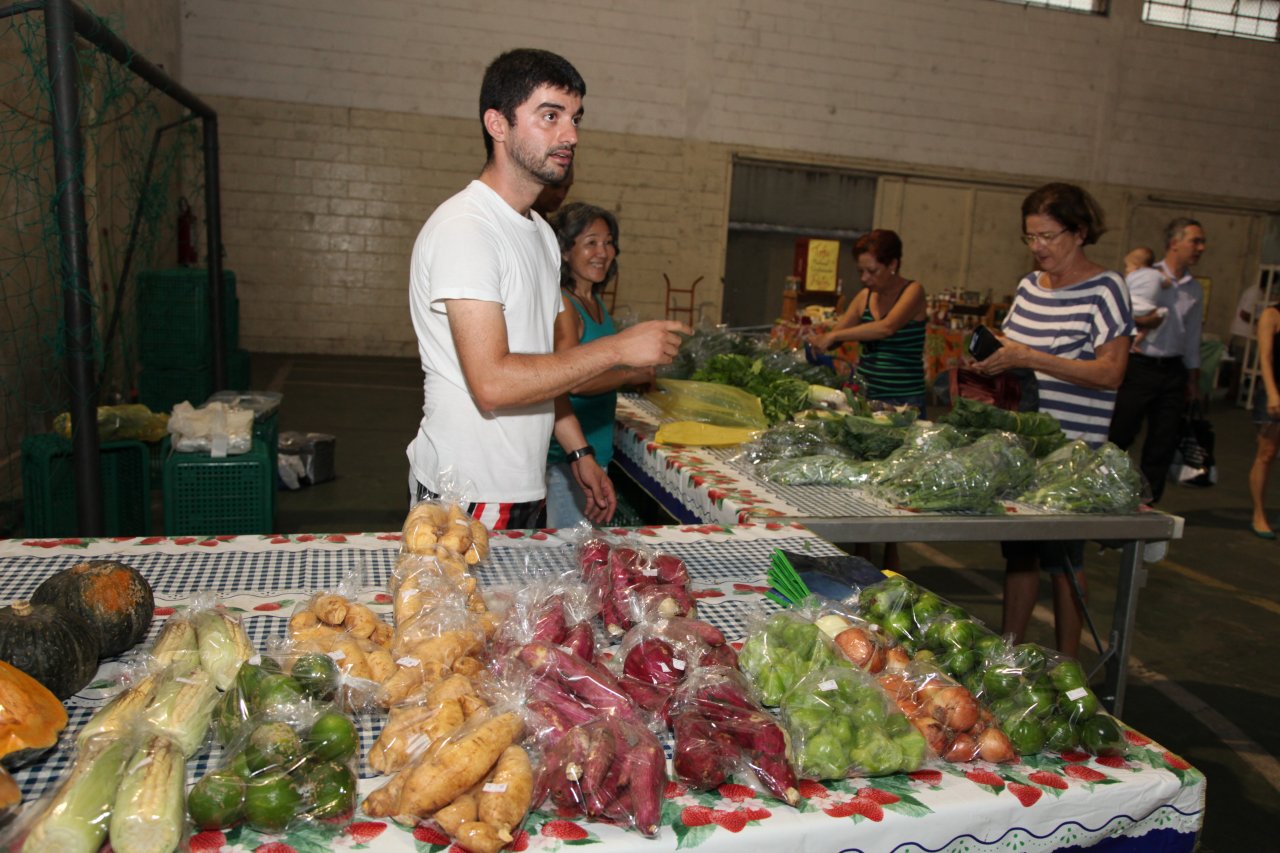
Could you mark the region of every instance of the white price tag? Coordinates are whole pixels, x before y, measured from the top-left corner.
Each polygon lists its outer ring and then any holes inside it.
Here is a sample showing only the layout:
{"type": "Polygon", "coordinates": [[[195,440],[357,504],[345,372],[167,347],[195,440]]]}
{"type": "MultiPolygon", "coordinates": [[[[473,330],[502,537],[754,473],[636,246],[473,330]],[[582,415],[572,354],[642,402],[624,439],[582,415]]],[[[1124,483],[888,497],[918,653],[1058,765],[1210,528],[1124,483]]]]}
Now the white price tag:
{"type": "Polygon", "coordinates": [[[1075,701],[1084,697],[1088,694],[1088,689],[1084,687],[1078,687],[1067,691],[1066,696],[1069,700],[1075,701]]]}
{"type": "Polygon", "coordinates": [[[194,680],[186,677],[178,677],[173,679],[178,683],[189,685],[198,683],[194,680]]]}
{"type": "Polygon", "coordinates": [[[403,667],[410,668],[419,666],[421,662],[418,658],[410,656],[406,656],[396,660],[397,665],[403,667]]]}
{"type": "Polygon", "coordinates": [[[346,656],[344,651],[339,650],[334,650],[327,653],[330,658],[336,662],[339,662],[344,660],[346,656]]]}
{"type": "Polygon", "coordinates": [[[256,666],[261,665],[262,661],[262,656],[259,654],[255,654],[249,658],[248,663],[256,666]]]}
{"type": "Polygon", "coordinates": [[[677,658],[673,660],[673,665],[675,669],[682,672],[686,669],[687,665],[685,661],[677,658]]]}
{"type": "Polygon", "coordinates": [[[498,794],[505,793],[508,787],[506,783],[496,783],[491,782],[483,784],[482,793],[498,794]]]}
{"type": "Polygon", "coordinates": [[[817,686],[818,690],[824,692],[829,692],[837,689],[837,683],[833,680],[827,680],[819,683],[817,686]]]}
{"type": "Polygon", "coordinates": [[[669,674],[671,671],[669,667],[664,663],[658,661],[658,665],[662,672],[669,674]]]}

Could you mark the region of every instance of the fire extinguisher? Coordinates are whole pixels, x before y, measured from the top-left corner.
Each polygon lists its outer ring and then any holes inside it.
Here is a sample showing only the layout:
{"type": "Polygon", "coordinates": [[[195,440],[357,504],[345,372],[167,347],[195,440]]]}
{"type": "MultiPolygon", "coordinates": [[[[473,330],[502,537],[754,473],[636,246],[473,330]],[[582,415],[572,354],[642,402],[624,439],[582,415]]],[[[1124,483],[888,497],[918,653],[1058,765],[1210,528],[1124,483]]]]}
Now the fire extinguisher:
{"type": "Polygon", "coordinates": [[[179,212],[177,223],[178,263],[182,266],[195,266],[198,262],[196,217],[189,203],[185,197],[181,197],[178,202],[179,212]]]}

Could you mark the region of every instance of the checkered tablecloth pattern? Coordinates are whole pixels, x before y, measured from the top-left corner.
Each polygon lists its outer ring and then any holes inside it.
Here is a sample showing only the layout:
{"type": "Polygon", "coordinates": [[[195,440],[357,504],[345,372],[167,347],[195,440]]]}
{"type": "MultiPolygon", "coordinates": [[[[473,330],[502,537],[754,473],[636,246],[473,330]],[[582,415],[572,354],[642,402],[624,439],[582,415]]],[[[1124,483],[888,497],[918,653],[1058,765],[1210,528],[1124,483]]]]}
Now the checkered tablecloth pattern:
{"type": "MultiPolygon", "coordinates": [[[[227,537],[176,544],[180,540],[140,539],[25,543],[15,540],[0,543],[0,594],[8,601],[27,599],[43,579],[86,558],[117,559],[138,569],[152,586],[161,615],[188,606],[195,595],[214,592],[222,603],[238,612],[256,649],[267,650],[270,639],[286,637],[287,619],[295,607],[317,592],[334,590],[354,573],[360,580],[361,599],[390,622],[390,604],[377,596],[385,591],[398,554],[398,537],[343,534],[339,543],[323,537],[227,537]]],[[[763,528],[646,528],[639,532],[618,530],[609,535],[620,540],[624,536],[672,552],[686,561],[700,595],[699,613],[732,639],[741,638],[744,613],[754,609],[775,607],[751,588],[767,584],[765,576],[774,547],[817,554],[840,554],[833,546],[807,532],[789,527],[771,531],[763,528]]],[[[576,565],[573,543],[551,533],[497,535],[490,558],[478,573],[486,586],[522,585],[539,576],[559,573],[576,565]]],[[[94,682],[67,702],[69,721],[57,749],[41,761],[14,774],[28,801],[55,785],[71,761],[75,736],[92,714],[120,689],[120,678],[128,668],[130,656],[104,661],[94,682]]],[[[191,782],[222,762],[222,749],[213,744],[189,762],[188,773],[191,782]]],[[[357,716],[364,756],[377,738],[385,717],[374,712],[357,716]]],[[[154,620],[144,648],[156,638],[164,622],[163,615],[154,620]]],[[[362,779],[377,776],[362,760],[359,770],[362,779]]]]}

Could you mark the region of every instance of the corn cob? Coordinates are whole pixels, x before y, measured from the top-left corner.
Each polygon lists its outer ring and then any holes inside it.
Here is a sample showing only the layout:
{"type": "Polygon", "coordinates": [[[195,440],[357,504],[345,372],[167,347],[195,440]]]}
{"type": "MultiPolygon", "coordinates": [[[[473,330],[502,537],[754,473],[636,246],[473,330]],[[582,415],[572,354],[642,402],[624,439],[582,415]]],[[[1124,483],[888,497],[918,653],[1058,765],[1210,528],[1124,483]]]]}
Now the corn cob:
{"type": "Polygon", "coordinates": [[[121,853],[169,853],[177,848],[181,838],[185,820],[185,760],[181,747],[162,734],[147,738],[134,753],[127,766],[115,801],[109,825],[109,836],[112,849],[121,853]]]}
{"type": "Polygon", "coordinates": [[[145,677],[131,687],[118,694],[92,716],[77,735],[77,744],[82,747],[92,737],[110,734],[125,734],[131,730],[144,710],[154,697],[165,676],[162,670],[145,677]]]}
{"type": "Polygon", "coordinates": [[[200,660],[196,630],[191,620],[178,616],[169,616],[165,623],[151,650],[152,656],[163,665],[181,660],[193,667],[199,664],[200,660]]]}
{"type": "Polygon", "coordinates": [[[22,847],[23,853],[97,853],[107,835],[111,809],[125,764],[131,753],[132,743],[131,739],[107,736],[90,739],[81,748],[71,769],[46,807],[36,820],[22,847]]]}
{"type": "Polygon", "coordinates": [[[239,620],[219,607],[196,613],[193,618],[197,633],[200,663],[213,677],[218,689],[225,690],[232,684],[241,664],[249,659],[255,652],[239,620]]]}
{"type": "Polygon", "coordinates": [[[202,668],[198,667],[186,675],[170,679],[161,686],[144,714],[143,723],[151,731],[168,737],[178,745],[186,758],[194,755],[204,743],[214,707],[219,700],[219,694],[211,676],[202,668]]]}

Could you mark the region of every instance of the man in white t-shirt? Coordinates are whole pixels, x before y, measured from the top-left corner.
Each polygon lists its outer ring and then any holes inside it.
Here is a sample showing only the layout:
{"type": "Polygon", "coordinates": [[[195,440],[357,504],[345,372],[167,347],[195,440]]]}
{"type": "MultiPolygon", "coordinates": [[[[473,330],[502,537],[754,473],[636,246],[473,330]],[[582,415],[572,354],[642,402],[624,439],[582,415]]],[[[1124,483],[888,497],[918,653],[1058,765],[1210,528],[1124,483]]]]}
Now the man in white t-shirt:
{"type": "Polygon", "coordinates": [[[545,462],[552,433],[568,451],[573,472],[588,499],[586,516],[595,522],[609,519],[617,504],[612,484],[596,461],[568,402],[567,391],[587,378],[621,367],[646,367],[669,363],[678,350],[683,324],[654,320],[562,353],[553,352],[554,319],[562,306],[559,289],[561,255],[551,227],[530,207],[544,187],[562,181],[573,163],[586,84],[571,64],[553,52],[521,48],[500,55],[486,70],[480,96],[480,115],[488,159],[479,177],[435,210],[416,239],[410,265],[410,309],[425,378],[423,415],[417,435],[408,447],[411,501],[434,496],[449,488],[448,470],[471,504],[469,511],[494,529],[536,526],[545,494],[545,462]]]}

